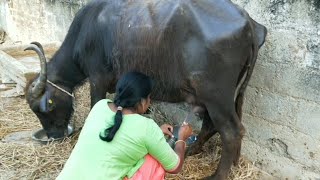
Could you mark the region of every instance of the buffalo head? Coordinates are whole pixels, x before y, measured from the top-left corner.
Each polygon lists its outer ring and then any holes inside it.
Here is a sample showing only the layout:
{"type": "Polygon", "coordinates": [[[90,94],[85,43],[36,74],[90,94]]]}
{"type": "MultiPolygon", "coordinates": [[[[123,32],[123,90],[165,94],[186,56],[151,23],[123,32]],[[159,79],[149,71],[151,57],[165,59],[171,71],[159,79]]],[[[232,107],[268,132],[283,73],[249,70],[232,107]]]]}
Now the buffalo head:
{"type": "Polygon", "coordinates": [[[73,109],[72,105],[73,101],[73,95],[70,94],[71,89],[67,87],[62,85],[62,83],[56,82],[56,84],[48,80],[47,71],[47,64],[44,52],[42,47],[38,42],[34,42],[24,50],[31,50],[35,51],[38,55],[40,60],[41,70],[38,76],[26,86],[26,98],[29,105],[32,110],[36,115],[39,119],[44,130],[46,131],[48,138],[61,138],[67,134],[67,128],[73,109]]]}

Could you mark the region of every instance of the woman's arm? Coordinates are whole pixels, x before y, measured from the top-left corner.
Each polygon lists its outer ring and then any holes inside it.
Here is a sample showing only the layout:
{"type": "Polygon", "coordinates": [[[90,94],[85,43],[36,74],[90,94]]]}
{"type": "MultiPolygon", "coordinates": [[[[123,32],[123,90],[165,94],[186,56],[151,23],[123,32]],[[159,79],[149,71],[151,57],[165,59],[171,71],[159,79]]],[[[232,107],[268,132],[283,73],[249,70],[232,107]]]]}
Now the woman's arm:
{"type": "Polygon", "coordinates": [[[161,130],[157,124],[153,122],[154,123],[150,123],[150,125],[147,130],[146,139],[146,146],[149,154],[155,158],[158,162],[160,162],[163,167],[167,172],[172,173],[177,173],[181,170],[184,160],[185,149],[185,145],[184,141],[192,134],[192,129],[191,127],[187,125],[180,128],[179,135],[179,140],[176,144],[175,150],[174,151],[166,141],[164,136],[161,130]]]}
{"type": "Polygon", "coordinates": [[[179,157],[180,160],[179,163],[175,169],[166,172],[170,173],[175,174],[180,172],[183,166],[184,161],[185,157],[186,143],[186,139],[190,137],[192,133],[192,129],[190,125],[183,125],[182,127],[181,125],[179,132],[179,136],[178,140],[175,145],[175,149],[174,150],[179,157]]]}

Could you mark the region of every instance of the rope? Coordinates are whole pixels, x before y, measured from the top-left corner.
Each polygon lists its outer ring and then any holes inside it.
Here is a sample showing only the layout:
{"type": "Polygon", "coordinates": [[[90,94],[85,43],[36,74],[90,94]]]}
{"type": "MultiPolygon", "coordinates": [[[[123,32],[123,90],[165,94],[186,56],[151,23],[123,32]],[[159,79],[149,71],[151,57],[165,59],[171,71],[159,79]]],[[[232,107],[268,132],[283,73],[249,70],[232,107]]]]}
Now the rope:
{"type": "MultiPolygon", "coordinates": [[[[52,82],[48,80],[47,81],[47,82],[56,88],[70,96],[74,99],[75,99],[75,97],[73,93],[72,94],[60,87],[52,82]]],[[[74,132],[75,128],[75,124],[73,120],[73,118],[71,118],[69,122],[68,127],[70,124],[74,132]]],[[[75,102],[73,99],[72,104],[72,108],[75,109],[75,102]]],[[[67,129],[67,132],[66,132],[68,136],[68,130],[69,126],[67,129]]]]}
{"type": "Polygon", "coordinates": [[[62,88],[58,86],[52,82],[48,80],[47,81],[47,82],[56,88],[70,96],[74,98],[75,98],[73,92],[72,94],[62,88]]]}

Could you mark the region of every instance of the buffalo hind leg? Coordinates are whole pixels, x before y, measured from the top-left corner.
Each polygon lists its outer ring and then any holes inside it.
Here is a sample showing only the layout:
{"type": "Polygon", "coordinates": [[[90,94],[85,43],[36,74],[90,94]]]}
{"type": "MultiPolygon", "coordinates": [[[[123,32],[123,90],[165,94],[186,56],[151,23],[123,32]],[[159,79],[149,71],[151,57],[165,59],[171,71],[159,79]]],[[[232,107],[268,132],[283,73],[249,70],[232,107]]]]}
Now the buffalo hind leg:
{"type": "Polygon", "coordinates": [[[242,120],[242,107],[244,99],[244,93],[242,92],[238,94],[236,98],[235,105],[236,111],[240,121],[242,120]]]}
{"type": "Polygon", "coordinates": [[[189,147],[187,151],[187,155],[192,155],[200,153],[202,151],[202,147],[206,141],[214,135],[217,131],[215,131],[215,130],[207,110],[204,112],[199,114],[199,115],[203,122],[202,123],[201,131],[200,132],[197,137],[197,141],[189,147]]]}
{"type": "MultiPolygon", "coordinates": [[[[240,129],[241,140],[244,134],[245,134],[245,130],[242,125],[241,123],[242,121],[242,107],[244,99],[244,93],[240,93],[237,97],[235,103],[236,113],[237,113],[240,124],[241,130],[240,129]]],[[[235,157],[236,161],[233,162],[235,167],[236,166],[237,166],[239,161],[238,161],[240,157],[241,144],[243,143],[240,143],[240,146],[237,153],[237,156],[235,157]]]]}
{"type": "Polygon", "coordinates": [[[206,104],[209,114],[215,126],[217,131],[219,132],[222,143],[222,152],[220,161],[217,170],[212,176],[205,179],[227,179],[229,172],[231,168],[232,164],[237,164],[240,156],[241,144],[242,139],[244,132],[244,128],[235,110],[234,105],[232,108],[228,107],[219,106],[215,104],[206,104]]]}

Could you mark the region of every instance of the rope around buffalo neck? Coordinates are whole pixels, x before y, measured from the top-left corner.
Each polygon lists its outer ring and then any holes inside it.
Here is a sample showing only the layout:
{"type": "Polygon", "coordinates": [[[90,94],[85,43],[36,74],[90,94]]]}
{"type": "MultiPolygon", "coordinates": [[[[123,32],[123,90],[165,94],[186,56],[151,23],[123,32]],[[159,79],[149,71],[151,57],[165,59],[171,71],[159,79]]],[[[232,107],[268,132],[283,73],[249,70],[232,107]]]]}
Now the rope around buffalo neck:
{"type": "Polygon", "coordinates": [[[56,88],[65,93],[73,98],[75,98],[73,92],[72,94],[60,87],[52,82],[48,80],[47,81],[47,82],[56,88]]]}
{"type": "MultiPolygon", "coordinates": [[[[75,100],[75,97],[73,93],[72,94],[60,87],[52,82],[48,80],[47,81],[47,82],[56,88],[65,93],[73,98],[72,103],[72,107],[73,109],[77,108],[74,106],[76,106],[75,102],[74,98],[75,100]]],[[[69,122],[69,126],[70,124],[73,130],[75,129],[75,124],[73,118],[71,118],[69,122]]],[[[64,132],[68,134],[68,129],[67,127],[67,132],[64,132]]]]}

